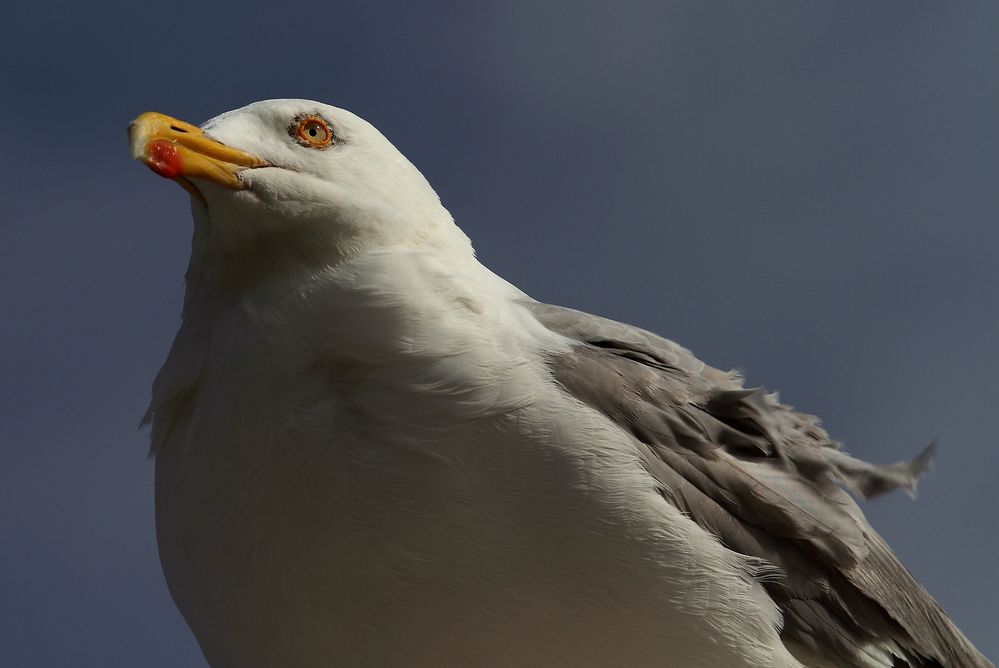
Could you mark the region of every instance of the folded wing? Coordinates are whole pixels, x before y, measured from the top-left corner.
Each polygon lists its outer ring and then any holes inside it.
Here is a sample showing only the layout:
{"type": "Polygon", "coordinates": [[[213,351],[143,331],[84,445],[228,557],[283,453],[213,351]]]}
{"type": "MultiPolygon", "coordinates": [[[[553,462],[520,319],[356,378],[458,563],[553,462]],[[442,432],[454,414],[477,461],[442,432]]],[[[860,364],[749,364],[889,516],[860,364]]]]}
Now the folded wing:
{"type": "Polygon", "coordinates": [[[738,374],[712,369],[677,344],[640,329],[562,307],[524,301],[524,305],[546,328],[579,342],[570,353],[555,354],[548,360],[552,376],[573,396],[610,419],[631,435],[650,474],[658,481],[663,497],[733,550],[761,561],[763,586],[784,613],[783,642],[806,664],[841,666],[912,666],[991,667],[905,568],[869,524],[847,490],[866,498],[899,488],[913,492],[919,476],[931,462],[932,446],[911,461],[880,467],[851,457],[831,441],[815,417],[795,411],[759,389],[745,389],[738,374]]]}

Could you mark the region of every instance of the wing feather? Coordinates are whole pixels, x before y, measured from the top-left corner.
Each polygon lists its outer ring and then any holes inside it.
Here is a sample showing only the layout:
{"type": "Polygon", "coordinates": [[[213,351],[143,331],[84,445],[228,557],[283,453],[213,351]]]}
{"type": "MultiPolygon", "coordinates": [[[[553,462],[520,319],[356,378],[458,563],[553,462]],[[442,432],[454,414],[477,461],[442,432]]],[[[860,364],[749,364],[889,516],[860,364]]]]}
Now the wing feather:
{"type": "Polygon", "coordinates": [[[553,354],[548,361],[553,378],[580,401],[605,415],[632,436],[650,473],[659,482],[662,496],[733,550],[759,561],[762,584],[784,614],[783,640],[805,662],[841,666],[928,666],[991,667],[895,557],[846,490],[867,498],[899,488],[914,492],[918,477],[931,463],[932,445],[911,461],[881,467],[852,457],[831,441],[815,417],[794,410],[759,389],[743,388],[739,375],[708,367],[685,348],[644,330],[562,307],[526,301],[522,304],[548,329],[579,342],[570,353],[553,354]]]}

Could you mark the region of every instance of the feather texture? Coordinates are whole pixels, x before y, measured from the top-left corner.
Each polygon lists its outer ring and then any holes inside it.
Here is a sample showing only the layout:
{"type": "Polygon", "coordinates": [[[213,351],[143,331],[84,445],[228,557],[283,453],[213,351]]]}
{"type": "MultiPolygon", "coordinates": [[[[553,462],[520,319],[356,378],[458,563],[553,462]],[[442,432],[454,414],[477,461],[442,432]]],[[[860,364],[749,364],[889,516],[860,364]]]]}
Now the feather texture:
{"type": "Polygon", "coordinates": [[[524,306],[549,328],[579,342],[571,353],[549,356],[552,376],[570,393],[633,436],[648,470],[657,479],[664,498],[733,550],[772,566],[763,584],[784,615],[783,639],[806,662],[833,655],[836,666],[926,666],[991,667],[897,559],[843,488],[869,498],[899,488],[914,493],[918,477],[930,463],[934,446],[928,447],[913,460],[880,467],[849,456],[831,441],[815,417],[795,411],[759,389],[742,389],[739,376],[707,367],[682,347],[646,331],[562,307],[525,301],[524,306]]]}

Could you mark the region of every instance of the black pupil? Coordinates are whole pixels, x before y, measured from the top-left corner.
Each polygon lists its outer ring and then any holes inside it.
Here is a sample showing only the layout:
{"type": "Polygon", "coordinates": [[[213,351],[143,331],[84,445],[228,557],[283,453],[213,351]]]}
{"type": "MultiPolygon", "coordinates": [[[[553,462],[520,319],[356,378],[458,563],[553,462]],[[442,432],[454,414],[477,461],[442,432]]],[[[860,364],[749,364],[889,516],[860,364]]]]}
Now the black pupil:
{"type": "Polygon", "coordinates": [[[315,127],[314,126],[309,129],[309,135],[313,137],[317,136],[317,131],[315,127]]]}

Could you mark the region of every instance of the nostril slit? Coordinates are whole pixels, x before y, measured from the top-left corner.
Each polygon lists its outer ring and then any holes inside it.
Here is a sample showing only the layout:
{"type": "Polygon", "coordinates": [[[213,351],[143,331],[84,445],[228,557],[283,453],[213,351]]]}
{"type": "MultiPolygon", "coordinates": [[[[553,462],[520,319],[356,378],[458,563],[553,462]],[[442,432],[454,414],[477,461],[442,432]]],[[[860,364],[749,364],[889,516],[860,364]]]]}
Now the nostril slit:
{"type": "Polygon", "coordinates": [[[186,129],[179,127],[175,125],[171,125],[170,129],[181,133],[185,133],[189,132],[186,129]]]}

